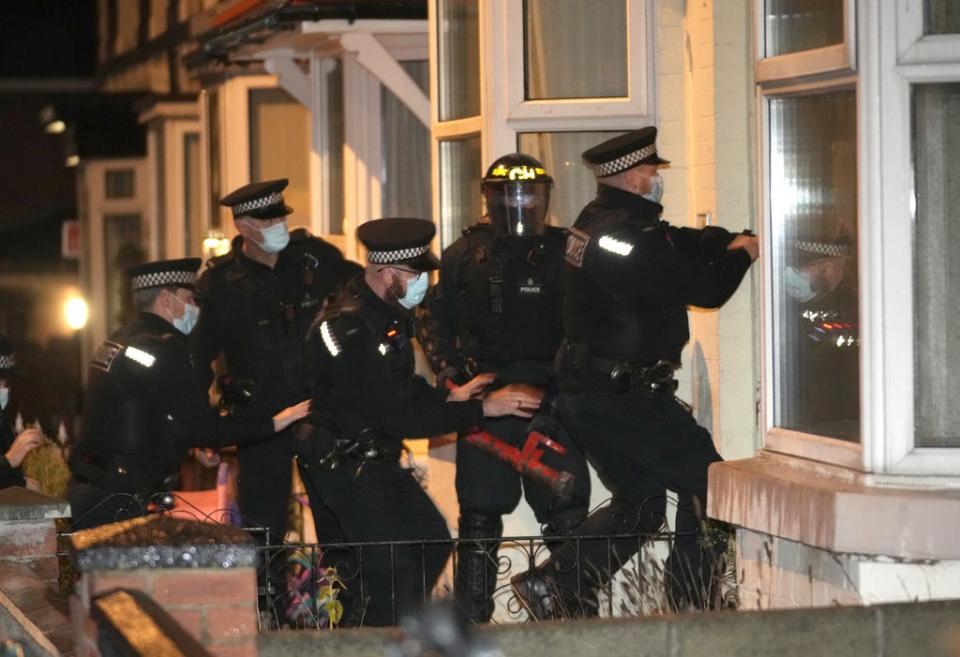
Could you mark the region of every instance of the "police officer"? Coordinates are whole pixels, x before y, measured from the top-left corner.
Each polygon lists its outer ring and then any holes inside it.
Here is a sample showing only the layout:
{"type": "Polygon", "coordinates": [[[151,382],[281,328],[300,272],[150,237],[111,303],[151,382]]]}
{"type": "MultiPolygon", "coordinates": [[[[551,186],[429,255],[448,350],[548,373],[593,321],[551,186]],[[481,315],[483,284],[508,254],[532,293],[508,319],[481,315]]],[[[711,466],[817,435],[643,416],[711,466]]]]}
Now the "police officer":
{"type": "MultiPolygon", "coordinates": [[[[545,225],[552,181],[540,162],[528,155],[516,153],[501,157],[491,164],[481,184],[490,220],[473,225],[443,253],[439,282],[431,301],[425,348],[439,377],[465,382],[481,371],[496,375],[495,386],[518,383],[548,388],[551,363],[562,338],[561,306],[565,229],[545,225]]],[[[570,443],[564,456],[548,450],[543,457],[546,465],[575,475],[572,493],[560,496],[477,447],[462,440],[457,447],[456,486],[460,509],[459,539],[495,539],[502,536],[502,515],[511,513],[519,502],[522,491],[547,535],[567,533],[585,518],[589,501],[589,474],[582,452],[570,443]]],[[[455,592],[460,611],[472,622],[488,622],[493,610],[492,598],[498,570],[497,541],[459,544],[455,592]]],[[[549,415],[541,414],[532,422],[512,416],[486,420],[484,430],[517,448],[523,448],[530,424],[557,438],[548,425],[549,415]]]]}
{"type": "MultiPolygon", "coordinates": [[[[282,193],[289,181],[284,179],[248,184],[225,196],[220,203],[231,208],[238,235],[233,241],[231,252],[209,261],[199,283],[204,307],[197,333],[197,350],[204,387],[209,387],[213,377],[209,365],[222,352],[232,379],[252,386],[252,400],[237,413],[268,415],[309,396],[303,351],[305,335],[324,298],[341,283],[361,269],[356,264],[345,260],[335,247],[301,229],[289,233],[286,218],[293,210],[285,204],[282,193]]],[[[241,514],[246,525],[268,528],[273,545],[285,540],[288,501],[290,492],[294,443],[291,431],[284,432],[273,441],[243,446],[238,450],[238,498],[241,514]]]]}
{"type": "Polygon", "coordinates": [[[43,433],[38,428],[29,428],[16,435],[12,429],[8,417],[12,378],[17,376],[14,351],[11,342],[6,336],[0,335],[0,488],[15,486],[29,487],[35,490],[39,489],[37,482],[24,477],[21,466],[23,460],[28,453],[43,443],[43,433]]]}
{"type": "MultiPolygon", "coordinates": [[[[757,238],[747,234],[733,235],[717,226],[701,230],[673,227],[660,220],[663,185],[657,168],[669,163],[656,154],[656,128],[648,127],[612,139],[586,151],[582,157],[598,178],[597,197],[582,210],[567,242],[567,295],[564,302],[565,341],[557,357],[560,392],[557,405],[561,422],[579,444],[614,497],[612,504],[591,514],[578,530],[580,535],[652,531],[661,524],[665,488],[678,493],[677,536],[665,567],[670,601],[675,608],[706,607],[714,602],[713,573],[722,544],[706,545],[698,534],[706,504],[708,465],[721,459],[707,431],[696,423],[688,407],[674,396],[682,346],[689,340],[686,305],[717,309],[734,293],[758,252],[757,238]]],[[[637,540],[614,540],[611,551],[603,540],[580,543],[580,567],[571,568],[573,545],[540,567],[513,579],[514,589],[535,615],[550,615],[569,602],[569,592],[595,590],[640,548],[637,540]]],[[[587,594],[579,602],[590,604],[587,594]]]]}
{"type": "Polygon", "coordinates": [[[311,330],[308,340],[316,382],[314,408],[310,418],[312,455],[300,452],[312,508],[334,514],[342,537],[350,543],[374,541],[416,541],[422,543],[385,547],[365,547],[356,557],[363,575],[347,585],[360,609],[347,609],[351,624],[388,625],[430,593],[449,555],[449,533],[445,521],[411,472],[398,464],[403,440],[465,430],[480,425],[483,416],[517,415],[529,418],[539,403],[537,396],[507,386],[480,398],[481,389],[491,380],[483,375],[450,392],[433,387],[414,372],[411,312],[423,299],[428,289],[428,272],[437,268],[439,262],[430,250],[435,225],[423,219],[391,218],[364,223],[356,233],[368,252],[366,271],[329,300],[311,330]]]}
{"type": "Polygon", "coordinates": [[[199,388],[187,337],[194,327],[200,312],[193,295],[200,259],[188,258],[144,264],[128,269],[138,319],[118,330],[98,347],[90,364],[87,400],[84,411],[80,441],[71,454],[70,467],[73,475],[68,492],[74,519],[72,529],[83,529],[147,513],[153,494],[173,488],[177,469],[192,446],[219,446],[268,439],[308,413],[309,401],[278,412],[272,419],[268,415],[241,420],[222,416],[207,404],[205,389],[199,388]]]}

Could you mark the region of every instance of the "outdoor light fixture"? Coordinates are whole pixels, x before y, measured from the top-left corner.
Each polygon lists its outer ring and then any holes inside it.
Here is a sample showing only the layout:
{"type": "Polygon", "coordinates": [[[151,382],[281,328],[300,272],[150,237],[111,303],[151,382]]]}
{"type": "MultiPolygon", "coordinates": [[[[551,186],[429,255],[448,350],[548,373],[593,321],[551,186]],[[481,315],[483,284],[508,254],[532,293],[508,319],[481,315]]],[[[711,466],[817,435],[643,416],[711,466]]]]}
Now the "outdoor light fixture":
{"type": "Polygon", "coordinates": [[[53,134],[62,134],[66,129],[66,124],[61,120],[54,120],[46,125],[45,128],[46,133],[53,134]]]}
{"type": "Polygon", "coordinates": [[[81,296],[72,296],[65,301],[64,310],[64,315],[67,326],[73,330],[78,330],[82,329],[86,326],[89,316],[89,310],[86,302],[81,296]]]}
{"type": "Polygon", "coordinates": [[[65,165],[68,167],[75,167],[79,165],[80,159],[78,155],[68,155],[65,161],[65,165]]]}
{"type": "Polygon", "coordinates": [[[230,240],[224,236],[220,230],[216,229],[211,229],[204,240],[202,245],[204,253],[207,257],[212,257],[226,254],[230,249],[230,240]]]}

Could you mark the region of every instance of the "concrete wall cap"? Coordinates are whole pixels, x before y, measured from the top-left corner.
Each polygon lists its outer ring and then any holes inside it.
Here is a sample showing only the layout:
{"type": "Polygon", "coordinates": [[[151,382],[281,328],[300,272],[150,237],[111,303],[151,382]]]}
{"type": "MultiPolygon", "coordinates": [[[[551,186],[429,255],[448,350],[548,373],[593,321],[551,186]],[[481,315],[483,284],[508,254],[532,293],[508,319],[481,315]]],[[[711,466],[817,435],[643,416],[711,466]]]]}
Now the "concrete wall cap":
{"type": "Polygon", "coordinates": [[[67,501],[21,487],[10,487],[0,489],[0,521],[14,521],[52,519],[71,517],[70,506],[67,501]]]}

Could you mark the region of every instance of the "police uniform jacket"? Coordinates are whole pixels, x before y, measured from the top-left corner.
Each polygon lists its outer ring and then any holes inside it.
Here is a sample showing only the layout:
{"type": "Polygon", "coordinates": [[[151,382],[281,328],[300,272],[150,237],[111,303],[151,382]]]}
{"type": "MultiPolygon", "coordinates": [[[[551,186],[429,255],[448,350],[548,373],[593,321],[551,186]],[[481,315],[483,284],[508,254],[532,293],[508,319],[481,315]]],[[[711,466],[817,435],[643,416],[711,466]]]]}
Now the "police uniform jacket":
{"type": "Polygon", "coordinates": [[[309,347],[316,365],[316,391],[311,411],[314,420],[345,439],[356,438],[362,431],[371,430],[390,441],[462,431],[479,425],[482,420],[482,402],[476,400],[461,402],[446,402],[447,393],[433,387],[414,372],[414,353],[410,342],[412,326],[409,316],[385,303],[366,284],[362,276],[358,276],[339,294],[330,300],[310,332],[309,347]]]}
{"type": "Polygon", "coordinates": [[[566,230],[549,226],[545,234],[525,236],[497,236],[489,223],[479,223],[466,229],[463,235],[443,252],[441,263],[440,279],[429,305],[428,321],[424,324],[428,334],[425,349],[436,371],[463,374],[465,379],[479,372],[465,372],[467,358],[472,359],[482,371],[524,371],[527,383],[546,383],[546,375],[561,338],[561,300],[566,230]]]}
{"type": "Polygon", "coordinates": [[[744,249],[726,250],[734,235],[717,226],[701,230],[674,227],[659,220],[663,206],[614,187],[600,184],[596,198],[581,211],[567,244],[567,285],[564,309],[565,336],[569,342],[586,344],[591,356],[644,365],[666,360],[679,364],[682,347],[689,339],[686,305],[718,308],[733,294],[751,264],[750,256],[744,249]]]}
{"type": "Polygon", "coordinates": [[[201,367],[201,382],[206,389],[212,380],[212,373],[208,365],[223,351],[230,374],[237,380],[244,379],[254,382],[252,406],[240,413],[271,415],[308,397],[308,374],[305,369],[304,338],[324,299],[340,284],[361,270],[358,264],[345,260],[336,247],[300,229],[291,232],[290,244],[282,251],[272,269],[247,257],[242,250],[242,236],[236,237],[228,254],[211,260],[197,284],[203,309],[196,332],[198,361],[201,367]]]}
{"type": "Polygon", "coordinates": [[[12,486],[25,486],[25,481],[21,468],[14,468],[7,460],[5,455],[12,445],[16,437],[13,431],[7,422],[6,418],[0,415],[0,488],[4,488],[12,486]]]}
{"type": "Polygon", "coordinates": [[[275,434],[271,417],[241,420],[222,416],[207,403],[206,391],[198,386],[187,337],[158,315],[144,311],[135,321],[116,332],[97,349],[89,367],[88,388],[80,442],[71,455],[71,469],[76,477],[106,489],[123,492],[135,492],[163,486],[163,480],[174,473],[191,446],[222,446],[268,439],[275,434]]]}

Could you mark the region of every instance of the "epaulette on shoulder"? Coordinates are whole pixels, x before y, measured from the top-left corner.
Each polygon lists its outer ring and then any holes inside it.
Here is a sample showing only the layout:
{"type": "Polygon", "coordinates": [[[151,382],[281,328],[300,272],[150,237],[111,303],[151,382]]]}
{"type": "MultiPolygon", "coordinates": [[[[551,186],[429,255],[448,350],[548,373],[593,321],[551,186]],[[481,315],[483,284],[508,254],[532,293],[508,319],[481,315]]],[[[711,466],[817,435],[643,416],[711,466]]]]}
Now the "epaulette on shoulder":
{"type": "Polygon", "coordinates": [[[474,224],[463,229],[462,234],[463,236],[468,237],[472,234],[476,233],[480,231],[492,231],[492,225],[488,223],[478,223],[480,222],[474,224]]]}
{"type": "Polygon", "coordinates": [[[547,225],[545,230],[545,234],[552,237],[559,237],[565,239],[568,235],[570,231],[565,227],[547,225]]]}
{"type": "Polygon", "coordinates": [[[314,236],[305,228],[298,228],[290,232],[290,241],[295,243],[300,242],[304,242],[310,240],[314,236]]]}
{"type": "Polygon", "coordinates": [[[207,269],[216,269],[224,266],[234,261],[235,257],[233,250],[232,249],[225,254],[218,256],[216,256],[207,260],[206,265],[207,269]]]}
{"type": "Polygon", "coordinates": [[[318,317],[323,320],[332,321],[343,317],[357,314],[362,306],[362,301],[359,295],[342,292],[328,297],[318,317]]]}

